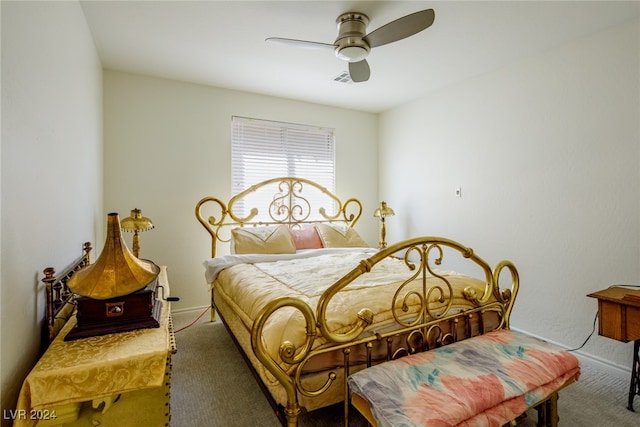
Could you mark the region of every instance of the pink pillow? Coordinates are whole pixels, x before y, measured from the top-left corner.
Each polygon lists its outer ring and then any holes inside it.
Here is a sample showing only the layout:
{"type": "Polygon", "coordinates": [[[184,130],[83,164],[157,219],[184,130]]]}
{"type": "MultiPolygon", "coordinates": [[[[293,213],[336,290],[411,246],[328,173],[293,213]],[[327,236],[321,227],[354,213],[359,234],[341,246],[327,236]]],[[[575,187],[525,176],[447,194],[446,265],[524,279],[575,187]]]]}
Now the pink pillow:
{"type": "Polygon", "coordinates": [[[295,244],[296,250],[307,249],[316,249],[323,248],[322,242],[317,232],[315,227],[306,227],[301,229],[290,229],[291,234],[295,244]]]}

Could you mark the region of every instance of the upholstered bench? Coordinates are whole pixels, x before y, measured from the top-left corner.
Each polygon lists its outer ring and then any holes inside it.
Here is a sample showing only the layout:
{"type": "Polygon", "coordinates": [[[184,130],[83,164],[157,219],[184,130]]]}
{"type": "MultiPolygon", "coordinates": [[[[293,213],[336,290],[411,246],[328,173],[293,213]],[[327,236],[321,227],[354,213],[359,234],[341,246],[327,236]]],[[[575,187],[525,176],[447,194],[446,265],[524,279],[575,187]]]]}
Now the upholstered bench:
{"type": "Polygon", "coordinates": [[[538,407],[539,425],[557,426],[557,394],[559,390],[578,379],[580,372],[579,362],[574,355],[556,346],[530,336],[506,329],[500,329],[437,348],[379,364],[351,375],[348,380],[353,405],[375,426],[501,426],[515,419],[532,407],[538,407]]]}

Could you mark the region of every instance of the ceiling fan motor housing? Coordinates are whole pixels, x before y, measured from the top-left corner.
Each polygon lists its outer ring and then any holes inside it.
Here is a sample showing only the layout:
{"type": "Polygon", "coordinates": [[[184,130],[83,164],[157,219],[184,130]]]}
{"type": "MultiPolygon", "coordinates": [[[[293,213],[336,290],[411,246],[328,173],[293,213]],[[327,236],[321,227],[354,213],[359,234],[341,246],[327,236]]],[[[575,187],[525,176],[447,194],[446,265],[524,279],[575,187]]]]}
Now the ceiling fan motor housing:
{"type": "Polygon", "coordinates": [[[338,36],[334,42],[335,48],[335,53],[338,58],[350,62],[358,62],[364,60],[370,52],[370,47],[367,42],[363,39],[366,34],[366,28],[369,22],[369,18],[365,14],[354,12],[349,12],[339,16],[336,21],[338,32],[338,36]]]}

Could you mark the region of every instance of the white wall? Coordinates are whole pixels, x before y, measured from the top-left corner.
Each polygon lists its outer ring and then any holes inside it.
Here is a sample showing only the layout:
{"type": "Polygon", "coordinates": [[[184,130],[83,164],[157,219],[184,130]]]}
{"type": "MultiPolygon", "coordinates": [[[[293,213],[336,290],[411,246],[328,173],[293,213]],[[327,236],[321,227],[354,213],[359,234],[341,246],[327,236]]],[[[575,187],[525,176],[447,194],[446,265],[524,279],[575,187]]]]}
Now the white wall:
{"type": "MultiPolygon", "coordinates": [[[[377,115],[168,80],[105,70],[105,164],[105,211],[119,212],[121,219],[129,215],[130,210],[137,207],[154,222],[155,229],[141,234],[141,257],[150,259],[159,264],[167,265],[172,294],[180,297],[181,301],[172,305],[174,310],[208,306],[209,298],[202,263],[210,254],[210,237],[194,217],[195,204],[203,197],[212,195],[227,201],[230,196],[230,124],[232,115],[332,127],[336,130],[337,193],[340,198],[358,197],[364,205],[364,213],[356,228],[372,245],[376,244],[377,223],[372,215],[377,203],[377,115]]],[[[131,236],[125,234],[126,243],[131,246],[131,236]]]]}
{"type": "MultiPolygon", "coordinates": [[[[95,221],[102,212],[102,105],[101,67],[80,6],[75,2],[4,2],[0,4],[2,12],[2,85],[1,241],[0,322],[1,354],[1,408],[7,411],[14,407],[22,381],[38,357],[41,321],[44,315],[44,294],[40,281],[44,267],[51,266],[60,271],[81,254],[83,241],[93,241],[103,233],[102,226],[95,221]]],[[[2,426],[12,424],[3,416],[2,426]]]]}
{"type": "MultiPolygon", "coordinates": [[[[520,270],[521,288],[512,317],[512,326],[572,348],[579,346],[591,330],[598,304],[585,295],[615,283],[640,285],[640,211],[639,149],[640,137],[640,23],[634,21],[445,89],[380,116],[380,192],[394,208],[397,215],[389,220],[389,241],[425,234],[448,236],[476,249],[476,253],[493,264],[504,258],[511,259],[520,270]],[[455,187],[462,187],[462,198],[454,197],[455,187]]],[[[631,367],[632,345],[594,336],[583,352],[626,368],[631,367]]]]}
{"type": "MultiPolygon", "coordinates": [[[[373,246],[377,241],[377,222],[370,215],[382,197],[397,211],[388,223],[388,241],[421,234],[442,234],[470,245],[491,262],[510,257],[521,270],[522,287],[513,316],[513,326],[571,347],[580,344],[590,330],[597,303],[584,295],[613,283],[639,283],[639,119],[640,111],[638,22],[608,31],[446,89],[380,116],[376,115],[105,70],[103,107],[100,65],[80,8],[76,2],[0,2],[2,23],[2,100],[1,183],[0,371],[3,409],[12,408],[21,382],[36,359],[44,299],[40,282],[42,268],[50,266],[60,269],[80,253],[82,241],[92,241],[98,252],[102,247],[107,212],[120,212],[123,218],[134,206],[153,219],[157,229],[142,234],[142,256],[168,266],[173,293],[183,298],[175,310],[209,304],[201,263],[209,250],[209,238],[193,216],[193,205],[204,195],[229,196],[229,119],[235,115],[336,127],[337,139],[337,193],[342,197],[359,196],[366,210],[357,228],[373,246]],[[464,197],[455,199],[452,191],[461,185],[464,197]]],[[[594,336],[584,351],[628,368],[631,358],[631,346],[594,336]]]]}

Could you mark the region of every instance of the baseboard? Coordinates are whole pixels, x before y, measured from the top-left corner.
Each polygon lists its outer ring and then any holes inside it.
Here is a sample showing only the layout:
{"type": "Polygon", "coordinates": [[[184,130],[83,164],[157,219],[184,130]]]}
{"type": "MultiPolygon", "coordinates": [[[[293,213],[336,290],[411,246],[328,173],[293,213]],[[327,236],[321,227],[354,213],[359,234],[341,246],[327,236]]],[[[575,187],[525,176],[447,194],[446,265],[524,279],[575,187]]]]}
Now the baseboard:
{"type": "Polygon", "coordinates": [[[593,367],[598,370],[603,371],[608,375],[614,377],[618,377],[623,380],[628,381],[631,376],[631,369],[629,368],[614,364],[609,361],[598,358],[591,355],[580,352],[575,352],[576,355],[580,360],[583,363],[593,367]]]}

